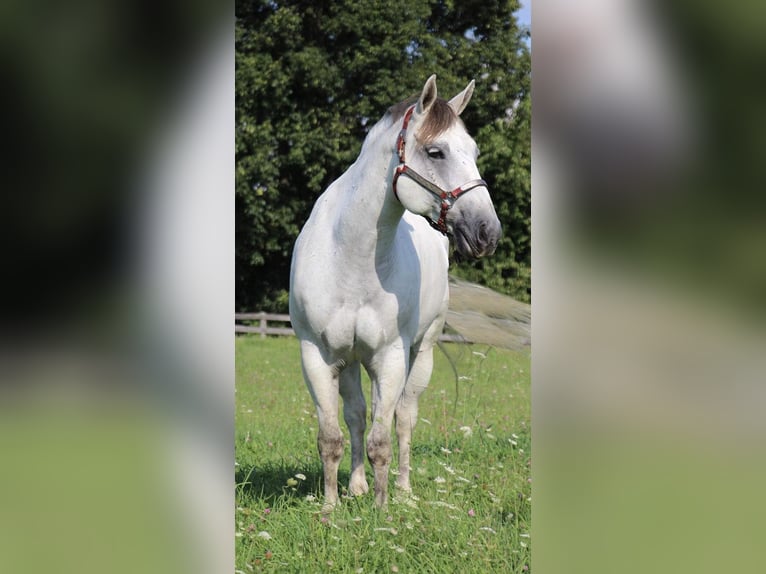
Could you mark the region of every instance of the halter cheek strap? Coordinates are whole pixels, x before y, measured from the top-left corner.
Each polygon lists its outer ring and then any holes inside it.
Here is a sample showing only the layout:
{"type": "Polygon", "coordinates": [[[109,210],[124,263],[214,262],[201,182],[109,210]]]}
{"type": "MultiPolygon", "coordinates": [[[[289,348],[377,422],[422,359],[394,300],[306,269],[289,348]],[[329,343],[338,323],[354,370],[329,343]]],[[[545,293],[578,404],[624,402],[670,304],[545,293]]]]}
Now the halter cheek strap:
{"type": "Polygon", "coordinates": [[[431,226],[445,235],[449,234],[446,219],[447,213],[461,195],[477,187],[488,187],[483,179],[472,180],[450,191],[445,190],[421,175],[407,165],[405,157],[405,141],[409,122],[416,106],[413,105],[406,111],[397,140],[396,148],[400,164],[396,167],[392,183],[394,194],[398,201],[397,182],[400,176],[405,175],[417,183],[441,202],[439,219],[435,222],[429,216],[424,216],[431,226]]]}

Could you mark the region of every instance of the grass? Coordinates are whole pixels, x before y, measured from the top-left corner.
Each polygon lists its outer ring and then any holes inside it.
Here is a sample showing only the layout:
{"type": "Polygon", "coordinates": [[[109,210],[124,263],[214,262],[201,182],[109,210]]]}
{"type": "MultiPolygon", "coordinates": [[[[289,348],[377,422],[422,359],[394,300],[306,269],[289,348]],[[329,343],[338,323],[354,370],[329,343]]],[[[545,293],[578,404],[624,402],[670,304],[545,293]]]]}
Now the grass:
{"type": "MultiPolygon", "coordinates": [[[[447,351],[455,361],[460,378],[457,388],[452,368],[441,350],[435,351],[435,367],[429,388],[421,398],[418,424],[413,433],[411,482],[416,500],[397,498],[391,475],[389,494],[393,497],[386,512],[375,509],[372,493],[358,498],[342,497],[342,504],[327,516],[321,513],[321,465],[316,448],[316,419],[312,402],[302,379],[296,338],[264,339],[245,336],[236,339],[236,568],[242,572],[400,572],[521,573],[530,571],[531,461],[529,352],[515,352],[485,347],[448,345],[447,351]]],[[[339,477],[342,492],[349,482],[350,446],[347,442],[339,477]]],[[[367,464],[368,482],[372,485],[371,470],[367,464]]],[[[364,389],[370,390],[365,374],[364,389]]]]}

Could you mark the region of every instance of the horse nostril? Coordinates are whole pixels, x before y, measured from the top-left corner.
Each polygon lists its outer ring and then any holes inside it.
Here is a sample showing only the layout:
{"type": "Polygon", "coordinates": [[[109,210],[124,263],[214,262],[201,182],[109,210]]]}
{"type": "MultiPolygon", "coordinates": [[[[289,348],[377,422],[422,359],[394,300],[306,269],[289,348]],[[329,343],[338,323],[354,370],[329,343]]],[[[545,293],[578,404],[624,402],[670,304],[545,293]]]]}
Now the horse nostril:
{"type": "Polygon", "coordinates": [[[487,222],[483,221],[480,225],[478,234],[478,238],[479,242],[482,247],[486,246],[489,241],[489,233],[487,229],[487,222]]]}
{"type": "Polygon", "coordinates": [[[495,222],[485,220],[480,222],[476,235],[476,246],[481,256],[493,254],[497,246],[501,233],[499,219],[495,225],[495,222]]]}

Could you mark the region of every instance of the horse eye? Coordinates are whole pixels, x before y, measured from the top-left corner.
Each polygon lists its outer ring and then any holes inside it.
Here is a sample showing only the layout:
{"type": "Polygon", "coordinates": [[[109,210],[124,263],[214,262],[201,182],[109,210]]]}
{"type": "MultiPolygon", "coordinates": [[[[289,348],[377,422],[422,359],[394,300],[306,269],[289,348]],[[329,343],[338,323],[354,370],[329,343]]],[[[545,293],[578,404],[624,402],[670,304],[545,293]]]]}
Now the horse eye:
{"type": "Polygon", "coordinates": [[[427,151],[428,156],[433,159],[443,159],[446,157],[445,156],[442,150],[438,148],[434,147],[432,148],[428,148],[427,151]]]}

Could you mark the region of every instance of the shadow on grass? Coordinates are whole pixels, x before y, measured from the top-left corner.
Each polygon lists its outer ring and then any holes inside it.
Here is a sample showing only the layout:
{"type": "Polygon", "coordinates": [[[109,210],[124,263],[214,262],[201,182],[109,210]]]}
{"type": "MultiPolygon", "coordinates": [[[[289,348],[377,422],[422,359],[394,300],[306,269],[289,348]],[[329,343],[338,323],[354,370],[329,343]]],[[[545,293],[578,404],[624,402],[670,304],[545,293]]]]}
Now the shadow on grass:
{"type": "MultiPolygon", "coordinates": [[[[239,467],[235,473],[235,482],[238,494],[253,501],[259,500],[272,505],[278,498],[282,503],[293,504],[303,499],[309,494],[319,498],[323,492],[323,478],[321,466],[317,465],[309,468],[302,468],[286,463],[279,463],[269,462],[262,465],[250,465],[239,467]],[[295,476],[299,474],[305,476],[305,480],[295,476]]],[[[342,490],[346,487],[350,478],[350,471],[338,470],[338,483],[342,490]]]]}

